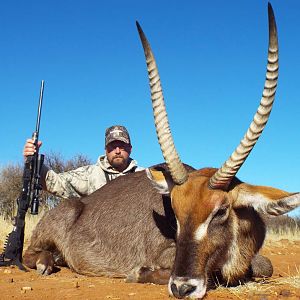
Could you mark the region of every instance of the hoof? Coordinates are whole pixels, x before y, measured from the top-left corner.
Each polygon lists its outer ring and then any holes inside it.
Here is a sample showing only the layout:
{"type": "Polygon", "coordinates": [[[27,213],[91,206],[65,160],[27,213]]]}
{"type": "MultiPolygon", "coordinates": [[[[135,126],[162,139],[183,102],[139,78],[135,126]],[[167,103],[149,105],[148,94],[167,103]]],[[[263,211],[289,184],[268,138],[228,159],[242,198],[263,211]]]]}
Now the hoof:
{"type": "Polygon", "coordinates": [[[47,266],[41,263],[37,263],[36,267],[37,271],[40,275],[47,275],[45,276],[52,274],[53,270],[53,266],[47,266]]]}
{"type": "Polygon", "coordinates": [[[36,262],[36,268],[38,273],[42,275],[49,275],[53,273],[54,267],[54,261],[52,253],[44,251],[45,252],[40,253],[39,257],[36,262]]]}

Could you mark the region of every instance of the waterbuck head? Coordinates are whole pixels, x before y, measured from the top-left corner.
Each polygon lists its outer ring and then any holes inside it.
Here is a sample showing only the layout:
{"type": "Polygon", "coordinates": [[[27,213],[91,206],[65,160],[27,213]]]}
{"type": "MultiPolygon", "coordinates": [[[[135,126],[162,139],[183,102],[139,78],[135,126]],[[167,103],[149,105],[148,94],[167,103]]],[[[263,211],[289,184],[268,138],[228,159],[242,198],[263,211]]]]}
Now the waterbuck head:
{"type": "Polygon", "coordinates": [[[251,268],[251,262],[263,243],[265,231],[263,223],[256,210],[260,210],[271,215],[280,215],[300,205],[300,193],[291,194],[274,188],[249,185],[238,180],[235,176],[253,148],[267,123],[272,107],[276,91],[278,75],[278,46],[276,25],[273,11],[270,3],[268,7],[269,21],[269,37],[268,60],[265,84],[261,101],[253,120],[243,139],[227,161],[219,169],[205,168],[188,174],[184,167],[175,148],[169,125],[158,71],[154,57],[148,41],[139,24],[137,26],[144,50],[146,58],[156,130],[162,153],[170,171],[170,175],[150,169],[146,171],[148,176],[158,190],[162,193],[170,193],[172,205],[177,221],[176,256],[169,284],[169,292],[180,299],[186,296],[201,298],[205,295],[209,277],[215,272],[219,272],[225,281],[232,283],[247,275],[251,268]]]}

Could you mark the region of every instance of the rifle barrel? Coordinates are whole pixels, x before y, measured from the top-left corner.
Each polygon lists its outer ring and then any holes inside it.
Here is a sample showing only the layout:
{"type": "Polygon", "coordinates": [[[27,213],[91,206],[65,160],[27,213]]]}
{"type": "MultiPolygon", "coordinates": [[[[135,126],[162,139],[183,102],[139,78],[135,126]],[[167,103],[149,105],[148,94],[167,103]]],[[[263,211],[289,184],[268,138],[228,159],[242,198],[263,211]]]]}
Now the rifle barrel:
{"type": "Polygon", "coordinates": [[[44,87],[44,80],[41,81],[40,94],[39,99],[38,112],[36,126],[37,138],[38,140],[38,136],[40,125],[41,112],[42,106],[43,97],[44,87]]]}

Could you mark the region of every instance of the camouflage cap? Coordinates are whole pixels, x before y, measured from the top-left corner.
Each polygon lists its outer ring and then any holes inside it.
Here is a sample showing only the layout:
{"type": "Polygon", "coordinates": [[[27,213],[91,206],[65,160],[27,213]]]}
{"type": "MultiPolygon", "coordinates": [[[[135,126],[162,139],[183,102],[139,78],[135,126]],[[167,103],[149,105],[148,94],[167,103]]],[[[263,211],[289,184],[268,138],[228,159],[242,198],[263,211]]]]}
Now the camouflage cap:
{"type": "Polygon", "coordinates": [[[115,125],[106,129],[105,136],[105,146],[106,146],[110,143],[116,140],[121,141],[128,144],[131,144],[129,134],[127,130],[124,126],[119,125],[115,125]]]}

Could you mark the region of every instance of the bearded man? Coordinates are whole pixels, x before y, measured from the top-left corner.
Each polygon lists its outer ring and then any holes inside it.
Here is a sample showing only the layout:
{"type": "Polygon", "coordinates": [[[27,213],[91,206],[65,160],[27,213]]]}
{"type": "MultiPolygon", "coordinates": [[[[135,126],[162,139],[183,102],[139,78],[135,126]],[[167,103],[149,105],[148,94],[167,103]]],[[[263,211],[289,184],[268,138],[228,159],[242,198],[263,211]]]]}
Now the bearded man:
{"type": "MultiPolygon", "coordinates": [[[[143,170],[144,168],[138,166],[136,161],[130,158],[132,147],[129,134],[126,128],[120,125],[115,125],[106,129],[105,136],[105,155],[100,155],[96,163],[96,164],[84,166],[73,170],[61,173],[57,173],[44,165],[41,174],[43,185],[43,189],[57,196],[64,198],[80,198],[90,194],[115,178],[130,173],[143,170]]],[[[35,153],[36,150],[32,139],[27,139],[23,152],[24,158],[35,153]]],[[[38,146],[39,148],[43,142],[39,141],[38,146]]]]}

